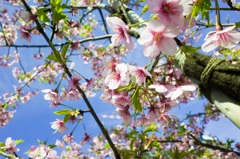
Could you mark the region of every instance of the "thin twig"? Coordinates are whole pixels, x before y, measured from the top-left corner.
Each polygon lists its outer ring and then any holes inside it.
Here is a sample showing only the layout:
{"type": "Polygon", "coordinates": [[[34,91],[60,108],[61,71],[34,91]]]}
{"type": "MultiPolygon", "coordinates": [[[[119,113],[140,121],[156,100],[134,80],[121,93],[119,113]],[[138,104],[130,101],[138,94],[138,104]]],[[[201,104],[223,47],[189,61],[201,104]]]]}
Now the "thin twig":
{"type": "MultiPolygon", "coordinates": [[[[77,42],[81,43],[79,44],[91,41],[95,41],[100,40],[111,38],[113,35],[114,34],[109,34],[101,36],[86,38],[77,42]]],[[[4,45],[0,47],[10,47],[25,48],[45,48],[52,47],[48,44],[44,45],[4,45]]],[[[68,43],[70,42],[65,42],[63,43],[55,44],[51,44],[55,47],[59,47],[58,46],[62,47],[68,43]]]]}
{"type": "Polygon", "coordinates": [[[227,149],[222,147],[209,144],[205,143],[203,143],[194,136],[191,134],[188,135],[190,136],[194,139],[195,143],[195,144],[200,146],[209,148],[215,150],[219,150],[223,152],[232,152],[239,156],[240,156],[240,152],[239,152],[232,150],[227,149]]]}

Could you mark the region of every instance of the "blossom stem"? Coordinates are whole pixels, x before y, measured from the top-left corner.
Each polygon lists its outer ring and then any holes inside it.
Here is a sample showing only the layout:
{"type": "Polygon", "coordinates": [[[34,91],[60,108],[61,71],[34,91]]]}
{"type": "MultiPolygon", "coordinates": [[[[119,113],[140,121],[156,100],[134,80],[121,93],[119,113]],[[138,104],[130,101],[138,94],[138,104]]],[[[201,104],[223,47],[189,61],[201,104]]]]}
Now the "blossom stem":
{"type": "MultiPolygon", "coordinates": [[[[218,9],[216,11],[216,29],[218,30],[222,30],[222,27],[220,17],[220,10],[218,9]]],[[[216,8],[219,8],[218,0],[215,0],[215,2],[216,8]]]]}

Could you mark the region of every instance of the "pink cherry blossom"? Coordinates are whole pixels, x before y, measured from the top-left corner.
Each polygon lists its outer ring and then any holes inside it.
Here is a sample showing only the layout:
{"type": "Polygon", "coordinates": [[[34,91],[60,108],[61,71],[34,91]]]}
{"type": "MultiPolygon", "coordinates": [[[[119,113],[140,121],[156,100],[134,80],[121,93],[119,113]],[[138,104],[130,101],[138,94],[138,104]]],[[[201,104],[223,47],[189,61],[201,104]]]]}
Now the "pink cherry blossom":
{"type": "Polygon", "coordinates": [[[14,139],[13,141],[11,137],[8,137],[5,142],[5,146],[3,148],[6,150],[4,151],[11,152],[13,153],[14,152],[20,151],[18,150],[20,149],[16,148],[16,144],[14,139]]]}
{"type": "Polygon", "coordinates": [[[106,76],[114,71],[116,67],[117,63],[118,62],[114,59],[110,58],[103,58],[103,68],[104,68],[102,72],[102,75],[105,76],[106,76]]]}
{"type": "Polygon", "coordinates": [[[142,117],[138,118],[136,122],[137,125],[148,126],[150,123],[151,119],[148,118],[148,116],[145,116],[143,113],[142,117]]]}
{"type": "Polygon", "coordinates": [[[67,130],[67,126],[66,128],[65,124],[63,120],[61,120],[58,119],[54,122],[49,123],[51,124],[51,128],[56,130],[54,133],[58,131],[59,133],[63,133],[67,130]]]}
{"type": "Polygon", "coordinates": [[[21,11],[19,15],[25,22],[28,22],[35,19],[35,16],[30,13],[31,12],[25,11],[21,11]]]}
{"type": "Polygon", "coordinates": [[[203,45],[202,46],[202,50],[205,52],[209,52],[215,49],[220,46],[226,48],[231,49],[236,46],[237,46],[240,41],[240,32],[234,30],[235,26],[230,26],[232,27],[228,27],[223,30],[218,30],[209,32],[204,40],[205,41],[203,45]]]}
{"type": "Polygon", "coordinates": [[[160,54],[160,52],[162,52],[168,55],[173,55],[176,53],[177,49],[177,45],[174,39],[173,38],[177,36],[179,33],[179,29],[178,29],[175,27],[165,26],[164,24],[157,20],[151,20],[151,21],[147,23],[147,27],[143,29],[140,33],[140,37],[138,40],[139,44],[144,45],[144,51],[143,51],[145,56],[151,59],[154,58],[160,54]]]}
{"type": "Polygon", "coordinates": [[[51,149],[50,151],[49,149],[48,155],[47,153],[46,159],[59,159],[61,158],[57,156],[57,151],[51,149]]]}
{"type": "Polygon", "coordinates": [[[107,16],[106,21],[108,25],[113,31],[117,33],[118,34],[113,35],[111,39],[113,47],[114,46],[118,46],[120,43],[120,41],[124,41],[123,42],[128,50],[133,50],[134,48],[134,44],[129,34],[128,33],[129,28],[120,18],[116,17],[108,17],[107,16]]]}
{"type": "Polygon", "coordinates": [[[52,105],[57,105],[61,102],[61,98],[58,94],[58,93],[50,89],[46,89],[42,90],[42,92],[47,94],[44,95],[44,99],[46,100],[50,100],[52,103],[52,105]]]}
{"type": "Polygon", "coordinates": [[[85,133],[83,138],[80,143],[82,145],[86,144],[88,142],[92,139],[92,135],[91,137],[89,134],[85,133]]]}
{"type": "Polygon", "coordinates": [[[183,25],[184,19],[183,11],[184,11],[183,7],[180,2],[179,0],[147,0],[149,10],[153,13],[158,15],[159,18],[162,24],[163,23],[165,25],[170,25],[175,27],[177,26],[181,27],[183,25]]]}
{"type": "Polygon", "coordinates": [[[115,72],[113,72],[106,77],[105,79],[105,83],[109,88],[110,89],[115,89],[119,87],[120,86],[124,86],[128,85],[130,79],[128,73],[127,74],[128,69],[126,64],[118,64],[116,67],[115,72]]]}
{"type": "Polygon", "coordinates": [[[115,90],[108,89],[104,89],[102,95],[101,94],[101,99],[105,102],[111,102],[112,98],[113,95],[117,93],[116,92],[115,90]]]}
{"type": "Polygon", "coordinates": [[[120,95],[113,95],[112,97],[112,101],[111,99],[112,104],[121,110],[125,110],[127,106],[128,107],[131,103],[130,104],[131,100],[130,97],[122,94],[120,95]]]}
{"type": "Polygon", "coordinates": [[[143,84],[143,82],[145,86],[147,76],[151,77],[151,74],[143,67],[139,67],[131,66],[129,70],[134,77],[135,77],[136,81],[139,86],[143,84]]]}
{"type": "Polygon", "coordinates": [[[157,107],[153,106],[152,106],[150,107],[149,108],[149,109],[147,117],[149,120],[149,121],[153,122],[160,116],[159,109],[157,107]]]}
{"type": "Polygon", "coordinates": [[[81,80],[81,76],[78,74],[74,74],[71,78],[71,79],[68,83],[69,87],[72,89],[76,89],[76,85],[78,85],[78,82],[81,80]]]}
{"type": "Polygon", "coordinates": [[[172,99],[170,100],[174,100],[176,99],[180,96],[186,91],[191,91],[191,92],[196,90],[197,87],[194,85],[182,85],[184,86],[179,86],[175,88],[171,89],[171,90],[166,96],[166,97],[172,99]]]}
{"type": "Polygon", "coordinates": [[[128,109],[128,108],[124,110],[117,109],[116,111],[118,112],[122,119],[124,123],[129,125],[132,124],[133,120],[132,121],[132,117],[128,109]]]}
{"type": "Polygon", "coordinates": [[[31,34],[29,27],[28,29],[27,26],[21,26],[20,30],[21,36],[21,38],[27,40],[29,43],[30,41],[31,37],[30,33],[31,34]]]}
{"type": "MultiPolygon", "coordinates": [[[[13,114],[17,111],[13,111],[12,109],[12,111],[4,109],[3,107],[0,107],[0,128],[1,128],[7,124],[13,117],[13,114]]],[[[0,103],[1,106],[3,104],[1,103],[0,103]]]]}
{"type": "Polygon", "coordinates": [[[168,89],[162,84],[158,83],[154,83],[150,85],[149,84],[148,88],[153,89],[154,89],[158,92],[160,93],[164,93],[168,91],[168,89]]]}
{"type": "Polygon", "coordinates": [[[37,147],[35,146],[31,146],[27,153],[30,158],[38,159],[46,157],[47,153],[46,151],[46,147],[43,145],[41,145],[37,147]]]}
{"type": "Polygon", "coordinates": [[[76,89],[72,89],[70,90],[64,90],[61,94],[65,100],[78,100],[82,98],[81,92],[80,94],[76,89]]]}
{"type": "Polygon", "coordinates": [[[65,143],[72,143],[74,140],[73,136],[68,134],[66,136],[65,134],[62,138],[65,143]]]}

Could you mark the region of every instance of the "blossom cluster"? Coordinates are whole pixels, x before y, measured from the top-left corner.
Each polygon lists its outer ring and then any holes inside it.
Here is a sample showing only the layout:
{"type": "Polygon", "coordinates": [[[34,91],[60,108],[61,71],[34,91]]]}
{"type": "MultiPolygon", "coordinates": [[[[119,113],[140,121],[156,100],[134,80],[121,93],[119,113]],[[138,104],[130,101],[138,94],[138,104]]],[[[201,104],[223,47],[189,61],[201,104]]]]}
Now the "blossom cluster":
{"type": "MultiPolygon", "coordinates": [[[[58,140],[52,145],[39,142],[39,146],[32,146],[26,154],[31,158],[45,158],[49,159],[68,158],[101,158],[114,157],[114,153],[109,147],[106,137],[101,134],[93,138],[87,134],[84,126],[84,138],[79,142],[75,142],[73,137],[74,129],[71,134],[65,135],[69,128],[67,122],[78,123],[83,119],[83,111],[76,106],[68,106],[67,103],[74,100],[79,101],[96,95],[97,91],[101,90],[101,99],[105,102],[111,103],[123,121],[123,125],[118,125],[109,130],[110,138],[119,151],[122,158],[149,158],[153,157],[164,158],[166,154],[181,153],[181,155],[190,154],[189,158],[195,158],[201,156],[194,150],[200,150],[202,158],[212,157],[221,158],[236,158],[236,154],[232,152],[227,153],[209,149],[204,147],[203,133],[206,125],[212,120],[219,120],[221,113],[212,105],[205,105],[203,113],[195,114],[190,113],[182,120],[171,112],[178,104],[187,102],[194,99],[198,87],[185,77],[181,70],[174,65],[174,55],[181,49],[180,45],[191,45],[198,41],[202,34],[198,32],[199,26],[196,26],[197,19],[191,17],[193,8],[204,2],[189,0],[145,0],[151,15],[149,20],[143,21],[139,20],[139,24],[130,24],[128,18],[114,14],[98,21],[99,16],[93,14],[96,6],[99,10],[103,7],[107,9],[100,0],[72,0],[69,4],[54,6],[55,0],[48,3],[44,1],[34,1],[35,6],[30,6],[31,12],[21,9],[14,12],[12,17],[8,11],[4,9],[0,11],[0,45],[5,46],[18,44],[18,39],[25,40],[31,44],[33,37],[38,37],[43,32],[50,36],[46,39],[53,49],[48,52],[29,52],[38,63],[29,71],[23,68],[20,58],[20,52],[16,51],[8,56],[0,56],[0,66],[11,67],[13,75],[22,86],[15,87],[14,93],[6,93],[2,96],[5,104],[0,104],[0,127],[5,125],[12,119],[14,111],[9,110],[18,106],[18,101],[25,103],[37,94],[40,90],[44,95],[44,99],[50,101],[51,107],[61,109],[54,114],[65,116],[63,119],[58,118],[49,124],[52,129],[64,135],[62,142],[58,140]],[[146,57],[147,65],[141,66],[137,63],[126,63],[127,55],[139,45],[143,46],[142,52],[135,52],[136,56],[141,55],[146,57]],[[88,78],[84,76],[85,66],[79,67],[75,61],[80,62],[79,58],[86,64],[90,64],[93,75],[88,78]],[[38,80],[42,83],[52,84],[51,88],[34,90],[31,86],[38,80]],[[104,27],[103,31],[109,32],[106,24],[115,34],[98,38],[100,27],[104,27]],[[90,140],[89,153],[82,152],[84,145],[90,140]],[[25,91],[27,85],[31,91],[25,91]],[[60,154],[54,147],[61,150],[60,154]],[[100,38],[101,42],[94,42],[100,38]],[[111,43],[105,44],[108,39],[111,43]],[[14,65],[19,63],[19,67],[14,65]]],[[[225,28],[217,27],[216,31],[209,32],[201,48],[205,52],[209,52],[219,47],[231,49],[239,44],[240,34],[235,26],[225,28]]],[[[12,140],[9,136],[4,143],[0,143],[0,149],[9,154],[13,155],[20,149],[16,147],[19,141],[12,140]]],[[[209,142],[214,145],[218,144],[224,147],[224,143],[212,138],[209,142]]],[[[21,5],[21,1],[6,1],[13,5],[21,5]]],[[[239,142],[235,146],[239,152],[239,142]]],[[[111,12],[115,11],[110,5],[111,12]]],[[[39,49],[47,46],[41,45],[39,49]]],[[[228,147],[233,147],[231,142],[228,147]]],[[[121,7],[127,7],[123,3],[121,7]]],[[[113,0],[107,3],[114,3],[113,0]]]]}

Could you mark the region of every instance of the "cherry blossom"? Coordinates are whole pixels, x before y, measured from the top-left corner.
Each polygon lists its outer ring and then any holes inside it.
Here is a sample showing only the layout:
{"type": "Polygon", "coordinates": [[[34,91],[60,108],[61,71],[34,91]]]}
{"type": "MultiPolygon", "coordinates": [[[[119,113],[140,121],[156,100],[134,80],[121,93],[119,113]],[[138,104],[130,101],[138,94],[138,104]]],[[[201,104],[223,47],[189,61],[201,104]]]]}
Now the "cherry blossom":
{"type": "Polygon", "coordinates": [[[57,151],[50,149],[48,152],[47,157],[46,155],[46,159],[59,159],[61,158],[57,156],[57,151]]]}
{"type": "Polygon", "coordinates": [[[196,85],[181,85],[183,86],[179,86],[170,90],[170,91],[166,96],[166,97],[172,99],[170,100],[174,100],[176,99],[180,96],[186,91],[191,91],[191,92],[196,90],[197,86],[196,88],[196,85]]]}
{"type": "Polygon", "coordinates": [[[205,52],[209,52],[217,48],[217,47],[221,47],[231,49],[236,46],[237,46],[240,41],[240,32],[239,32],[235,30],[235,26],[230,26],[232,27],[226,27],[224,30],[218,29],[216,31],[212,31],[207,34],[205,39],[203,40],[205,41],[202,46],[202,50],[205,52]]]}
{"type": "Polygon", "coordinates": [[[51,124],[51,128],[56,130],[54,133],[56,132],[63,133],[67,130],[67,126],[66,128],[65,124],[63,120],[60,120],[58,119],[54,122],[49,123],[51,124]]]}
{"type": "Polygon", "coordinates": [[[30,30],[31,29],[29,29],[25,26],[23,26],[20,28],[21,38],[27,40],[29,43],[31,38],[30,30]]]}
{"type": "Polygon", "coordinates": [[[68,83],[69,87],[72,89],[76,89],[76,85],[78,85],[78,82],[81,80],[81,76],[78,74],[74,74],[71,78],[71,79],[68,83]]]}
{"type": "Polygon", "coordinates": [[[138,118],[136,122],[137,125],[148,126],[149,125],[151,120],[150,120],[148,116],[145,116],[143,113],[142,117],[138,118]]]}
{"type": "Polygon", "coordinates": [[[106,77],[105,79],[105,83],[109,88],[110,89],[115,89],[119,87],[120,86],[124,86],[128,85],[130,79],[128,74],[127,72],[128,70],[127,65],[122,63],[123,64],[118,64],[115,69],[115,72],[113,72],[106,77]]]}
{"type": "Polygon", "coordinates": [[[153,13],[157,14],[161,22],[162,23],[167,26],[174,25],[174,27],[178,26],[182,27],[183,26],[184,18],[183,11],[184,11],[183,7],[180,2],[179,0],[147,0],[149,10],[153,13]]]}
{"type": "Polygon", "coordinates": [[[14,139],[13,141],[11,137],[8,137],[5,142],[5,146],[3,147],[5,150],[5,151],[14,153],[15,152],[20,151],[18,150],[20,149],[16,148],[16,144],[14,139]]]}
{"type": "Polygon", "coordinates": [[[117,93],[115,91],[115,90],[108,89],[104,89],[102,95],[101,94],[101,99],[105,102],[110,102],[112,100],[112,96],[117,93]]]}
{"type": "Polygon", "coordinates": [[[57,105],[61,102],[61,98],[58,94],[58,93],[50,89],[46,89],[42,90],[42,92],[47,94],[44,95],[44,99],[46,100],[50,100],[51,101],[53,105],[57,105]]]}
{"type": "Polygon", "coordinates": [[[151,21],[147,23],[147,27],[143,29],[140,33],[140,38],[138,39],[138,43],[142,45],[144,45],[144,51],[143,51],[145,56],[151,59],[156,57],[162,52],[168,55],[173,55],[176,53],[177,49],[177,45],[173,38],[177,36],[179,34],[179,30],[175,27],[167,26],[157,20],[151,20],[151,21]]]}
{"type": "Polygon", "coordinates": [[[117,63],[115,59],[108,58],[104,58],[103,61],[103,66],[104,68],[102,74],[104,76],[106,76],[114,71],[116,67],[117,63]]]}
{"type": "Polygon", "coordinates": [[[41,145],[37,147],[35,146],[31,146],[28,152],[27,153],[29,157],[34,159],[38,159],[46,157],[47,153],[46,151],[46,147],[43,145],[41,145]]]}
{"type": "Polygon", "coordinates": [[[62,139],[63,139],[64,142],[69,143],[73,143],[74,139],[72,135],[66,134],[68,135],[64,135],[62,139]]]}
{"type": "Polygon", "coordinates": [[[123,94],[119,95],[113,95],[112,97],[112,101],[111,99],[112,104],[121,110],[125,110],[127,106],[128,107],[131,103],[129,102],[131,101],[130,97],[123,94]]]}
{"type": "Polygon", "coordinates": [[[132,121],[132,117],[128,109],[130,107],[126,108],[125,110],[117,109],[115,110],[118,112],[122,119],[124,123],[129,125],[132,124],[133,120],[132,121]]]}
{"type": "Polygon", "coordinates": [[[168,90],[165,86],[165,85],[158,83],[154,83],[150,85],[149,84],[148,88],[153,89],[154,89],[158,92],[160,93],[164,93],[168,91],[168,90]]]}
{"type": "Polygon", "coordinates": [[[76,89],[73,89],[69,90],[65,89],[63,90],[65,91],[61,92],[61,96],[66,100],[78,100],[82,98],[81,92],[80,94],[76,89]]]}
{"type": "Polygon", "coordinates": [[[3,104],[0,103],[0,128],[1,128],[7,124],[13,117],[13,114],[16,112],[14,111],[9,111],[5,109],[1,106],[3,104]]]}
{"type": "Polygon", "coordinates": [[[129,50],[133,50],[134,46],[134,44],[129,34],[128,33],[129,28],[120,18],[116,17],[108,17],[107,16],[106,21],[108,25],[113,31],[117,33],[118,34],[113,35],[111,39],[113,47],[114,46],[118,46],[120,43],[120,41],[124,41],[123,42],[127,48],[129,50]]]}
{"type": "Polygon", "coordinates": [[[24,21],[28,22],[33,19],[33,15],[27,11],[21,11],[19,15],[24,21]]]}
{"type": "Polygon", "coordinates": [[[137,67],[133,66],[129,68],[130,73],[131,72],[130,74],[134,76],[136,80],[136,81],[139,86],[143,84],[145,85],[147,76],[151,77],[151,74],[143,67],[137,67]]]}
{"type": "Polygon", "coordinates": [[[153,122],[158,118],[160,117],[159,109],[158,108],[154,106],[150,106],[149,109],[147,117],[149,120],[149,121],[153,122]]]}

